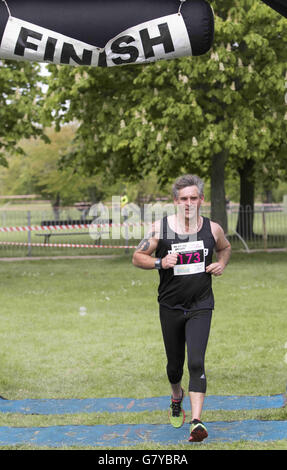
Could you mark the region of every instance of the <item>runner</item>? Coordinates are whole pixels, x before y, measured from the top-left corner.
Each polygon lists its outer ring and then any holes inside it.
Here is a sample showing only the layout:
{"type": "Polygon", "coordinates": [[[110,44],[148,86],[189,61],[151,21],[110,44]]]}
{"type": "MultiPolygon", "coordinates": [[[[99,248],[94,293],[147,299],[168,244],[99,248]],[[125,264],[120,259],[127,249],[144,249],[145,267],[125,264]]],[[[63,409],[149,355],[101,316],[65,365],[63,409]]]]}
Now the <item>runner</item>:
{"type": "Polygon", "coordinates": [[[158,291],[158,299],[162,332],[167,358],[167,373],[172,392],[169,415],[171,424],[175,427],[183,426],[186,414],[182,408],[184,393],[181,383],[185,358],[185,345],[187,345],[187,352],[189,376],[189,393],[192,415],[189,441],[200,442],[208,436],[207,430],[201,419],[206,389],[206,378],[204,364],[214,302],[211,276],[221,276],[230,258],[231,248],[220,225],[200,215],[200,208],[204,198],[204,182],[195,175],[184,175],[176,180],[173,186],[173,194],[176,211],[173,215],[166,216],[154,223],[150,234],[140,243],[133,256],[133,265],[143,269],[158,269],[160,279],[158,291]],[[214,249],[216,253],[216,262],[212,260],[214,249]]]}

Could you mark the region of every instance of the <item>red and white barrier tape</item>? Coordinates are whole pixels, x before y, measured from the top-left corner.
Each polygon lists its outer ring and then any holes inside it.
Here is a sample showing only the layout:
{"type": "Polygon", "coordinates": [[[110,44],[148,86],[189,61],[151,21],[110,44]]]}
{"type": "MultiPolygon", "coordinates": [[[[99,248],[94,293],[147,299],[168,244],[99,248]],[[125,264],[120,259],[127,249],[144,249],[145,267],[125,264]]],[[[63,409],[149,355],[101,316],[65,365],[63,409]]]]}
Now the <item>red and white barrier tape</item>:
{"type": "Polygon", "coordinates": [[[87,229],[111,227],[128,227],[141,226],[148,225],[145,223],[137,223],[133,224],[129,223],[121,223],[117,224],[113,223],[109,224],[102,223],[104,224],[82,224],[58,225],[40,226],[42,225],[36,226],[30,226],[0,227],[0,232],[16,232],[39,231],[43,231],[47,230],[52,231],[60,230],[81,229],[85,228],[87,229]]]}
{"type": "Polygon", "coordinates": [[[36,231],[51,230],[49,231],[59,230],[63,230],[77,228],[88,228],[91,226],[86,224],[82,224],[80,225],[69,225],[49,226],[27,226],[17,227],[19,226],[13,227],[0,227],[0,232],[6,232],[4,233],[11,232],[19,232],[36,231]]]}
{"type": "Polygon", "coordinates": [[[62,244],[42,243],[8,242],[0,242],[0,245],[5,246],[12,246],[33,247],[39,247],[66,248],[99,248],[120,249],[127,249],[125,248],[136,249],[137,247],[138,246],[124,245],[100,245],[78,244],[62,244]]]}

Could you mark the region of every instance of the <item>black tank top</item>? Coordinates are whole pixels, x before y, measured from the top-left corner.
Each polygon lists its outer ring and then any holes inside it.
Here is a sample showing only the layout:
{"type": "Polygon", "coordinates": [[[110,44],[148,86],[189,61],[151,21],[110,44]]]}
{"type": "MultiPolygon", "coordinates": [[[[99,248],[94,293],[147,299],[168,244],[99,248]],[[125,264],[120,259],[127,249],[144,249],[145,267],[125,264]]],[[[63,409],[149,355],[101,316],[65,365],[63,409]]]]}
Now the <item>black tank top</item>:
{"type": "Polygon", "coordinates": [[[172,309],[181,309],[187,311],[193,311],[210,309],[214,309],[214,298],[212,288],[212,283],[211,274],[205,272],[205,268],[212,263],[212,259],[215,242],[211,229],[210,220],[203,216],[203,223],[200,231],[185,238],[171,230],[166,216],[161,220],[161,235],[156,252],[156,257],[161,258],[165,257],[169,251],[175,251],[179,253],[177,265],[173,268],[159,270],[160,282],[158,289],[158,301],[162,305],[172,309]]]}

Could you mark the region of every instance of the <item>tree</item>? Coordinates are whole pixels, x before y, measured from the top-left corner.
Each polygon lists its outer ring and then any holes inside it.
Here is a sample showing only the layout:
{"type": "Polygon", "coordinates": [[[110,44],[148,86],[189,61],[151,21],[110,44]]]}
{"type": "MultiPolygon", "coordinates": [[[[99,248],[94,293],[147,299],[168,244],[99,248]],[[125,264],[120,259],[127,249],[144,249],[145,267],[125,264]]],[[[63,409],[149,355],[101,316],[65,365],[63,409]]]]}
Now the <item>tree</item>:
{"type": "Polygon", "coordinates": [[[64,68],[50,67],[52,73],[46,107],[46,116],[56,108],[56,124],[77,119],[80,123],[76,138],[77,147],[67,164],[80,164],[89,172],[106,170],[106,176],[112,180],[120,175],[138,179],[155,169],[161,185],[183,172],[197,173],[202,177],[211,179],[211,197],[212,219],[220,222],[227,232],[224,183],[227,172],[236,170],[244,173],[246,160],[255,160],[257,171],[273,159],[279,160],[284,155],[286,128],[284,101],[287,25],[286,20],[263,4],[253,0],[232,1],[218,0],[213,2],[216,18],[216,35],[213,49],[203,57],[188,58],[159,62],[145,66],[129,66],[119,69],[64,68]]]}
{"type": "Polygon", "coordinates": [[[246,139],[247,145],[243,156],[237,161],[233,159],[232,166],[237,169],[240,176],[240,210],[236,229],[245,239],[253,238],[254,198],[256,181],[268,181],[269,185],[275,180],[283,176],[282,170],[287,168],[285,136],[287,131],[286,114],[286,108],[283,97],[286,78],[286,62],[287,56],[285,44],[282,44],[283,35],[286,31],[286,20],[277,15],[269,12],[261,5],[255,5],[246,15],[241,41],[238,45],[239,58],[238,59],[239,71],[235,84],[235,88],[241,95],[243,102],[241,115],[243,119],[239,119],[234,137],[240,135],[246,139]],[[245,129],[242,135],[242,121],[247,118],[245,129]],[[243,67],[247,67],[249,76],[241,73],[243,67]],[[245,103],[250,104],[248,108],[245,103]]]}
{"type": "Polygon", "coordinates": [[[23,153],[23,149],[19,145],[19,141],[23,138],[28,138],[31,136],[40,136],[47,141],[47,139],[40,124],[40,117],[42,89],[40,83],[43,79],[40,75],[40,65],[25,62],[7,61],[0,61],[0,118],[1,122],[0,133],[0,165],[7,166],[7,160],[5,156],[8,152],[19,153],[23,153]]]}
{"type": "Polygon", "coordinates": [[[60,132],[56,133],[53,129],[46,130],[50,142],[48,145],[38,138],[33,140],[25,140],[20,142],[24,154],[7,156],[9,167],[1,170],[0,175],[1,188],[4,194],[36,194],[46,199],[50,199],[57,220],[60,206],[70,205],[80,201],[97,202],[101,199],[104,193],[101,185],[99,176],[88,177],[84,175],[81,168],[60,167],[61,158],[64,158],[67,152],[72,151],[72,147],[71,143],[75,132],[75,126],[63,126],[60,132]]]}

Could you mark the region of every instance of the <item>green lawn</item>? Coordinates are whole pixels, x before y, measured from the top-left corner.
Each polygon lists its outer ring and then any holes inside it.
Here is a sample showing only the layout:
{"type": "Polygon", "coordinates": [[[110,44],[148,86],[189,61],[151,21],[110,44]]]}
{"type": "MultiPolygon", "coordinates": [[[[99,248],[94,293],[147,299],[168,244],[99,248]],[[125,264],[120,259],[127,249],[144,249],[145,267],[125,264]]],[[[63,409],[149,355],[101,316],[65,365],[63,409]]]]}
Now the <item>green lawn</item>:
{"type": "MultiPolygon", "coordinates": [[[[118,258],[1,262],[0,267],[2,281],[0,303],[1,307],[0,394],[9,399],[40,398],[146,397],[166,395],[170,393],[165,370],[166,363],[158,316],[157,293],[158,272],[135,269],[131,263],[131,256],[123,255],[118,258]],[[80,307],[86,307],[86,315],[81,315],[80,307]]],[[[206,369],[208,381],[208,395],[264,395],[285,393],[287,379],[286,346],[287,340],[286,321],[287,299],[286,295],[287,253],[239,254],[235,253],[223,277],[213,279],[216,304],[206,359],[206,369]]],[[[85,414],[66,416],[28,416],[0,414],[0,426],[41,426],[69,424],[167,423],[167,413],[146,413],[85,414]]],[[[249,419],[287,419],[287,409],[238,412],[204,412],[203,421],[215,421],[249,419]]],[[[206,444],[200,448],[238,449],[267,448],[269,444],[241,443],[216,446],[206,444]]],[[[287,440],[270,444],[269,448],[287,448],[287,440]]],[[[183,383],[187,390],[188,376],[186,368],[183,383]]]]}

